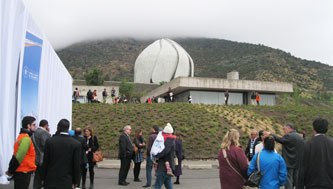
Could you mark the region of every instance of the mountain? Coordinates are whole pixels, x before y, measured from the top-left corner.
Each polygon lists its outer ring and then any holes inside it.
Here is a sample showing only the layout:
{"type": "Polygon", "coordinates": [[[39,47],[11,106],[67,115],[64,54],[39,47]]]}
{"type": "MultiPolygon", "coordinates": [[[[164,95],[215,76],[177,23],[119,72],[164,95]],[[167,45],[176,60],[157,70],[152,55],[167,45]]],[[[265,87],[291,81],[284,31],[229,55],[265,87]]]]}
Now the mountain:
{"type": "MultiPolygon", "coordinates": [[[[274,49],[263,45],[259,45],[229,41],[220,39],[194,38],[174,38],[173,40],[180,44],[190,55],[194,62],[194,72],[196,77],[207,77],[226,78],[226,74],[231,71],[237,70],[240,74],[240,79],[289,82],[293,83],[294,87],[298,88],[303,96],[312,96],[319,92],[333,92],[333,67],[319,62],[306,60],[295,57],[288,53],[278,49],[274,49]]],[[[95,68],[102,70],[106,80],[122,80],[133,81],[134,67],[135,60],[142,50],[155,40],[139,40],[127,38],[125,39],[109,39],[93,41],[89,41],[75,44],[60,50],[57,53],[71,74],[74,79],[84,79],[84,74],[95,68]]]]}

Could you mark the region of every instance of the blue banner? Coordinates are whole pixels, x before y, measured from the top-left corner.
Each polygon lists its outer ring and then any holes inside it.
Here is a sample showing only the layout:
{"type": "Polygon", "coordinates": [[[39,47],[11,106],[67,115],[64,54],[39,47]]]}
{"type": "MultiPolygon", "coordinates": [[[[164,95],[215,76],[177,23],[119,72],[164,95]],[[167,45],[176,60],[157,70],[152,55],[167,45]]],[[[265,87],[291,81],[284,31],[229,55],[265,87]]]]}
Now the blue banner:
{"type": "Polygon", "coordinates": [[[38,119],[38,99],[39,77],[41,58],[43,40],[28,32],[26,32],[25,46],[24,53],[22,70],[21,85],[21,120],[26,116],[32,116],[38,119]]]}

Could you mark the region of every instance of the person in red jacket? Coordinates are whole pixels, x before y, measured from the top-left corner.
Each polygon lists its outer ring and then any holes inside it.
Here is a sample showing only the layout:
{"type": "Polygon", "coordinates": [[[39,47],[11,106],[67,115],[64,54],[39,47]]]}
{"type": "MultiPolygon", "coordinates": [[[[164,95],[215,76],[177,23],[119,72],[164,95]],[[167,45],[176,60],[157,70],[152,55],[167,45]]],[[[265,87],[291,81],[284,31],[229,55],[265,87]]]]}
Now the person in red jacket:
{"type": "Polygon", "coordinates": [[[258,91],[256,94],[256,101],[257,105],[261,105],[259,104],[260,100],[260,97],[258,91]]]}
{"type": "Polygon", "coordinates": [[[34,146],[30,137],[36,126],[35,118],[30,116],[25,116],[22,121],[22,127],[19,135],[16,142],[14,144],[14,153],[10,162],[9,167],[6,173],[9,176],[14,176],[14,189],[28,189],[29,187],[31,175],[36,169],[37,167],[35,164],[35,151],[34,146]]]}
{"type": "Polygon", "coordinates": [[[245,179],[247,179],[247,174],[248,164],[247,159],[244,152],[239,146],[239,132],[234,129],[230,129],[226,134],[223,139],[221,146],[218,156],[219,162],[219,172],[221,188],[226,189],[224,188],[231,189],[242,189],[244,184],[245,179]]]}

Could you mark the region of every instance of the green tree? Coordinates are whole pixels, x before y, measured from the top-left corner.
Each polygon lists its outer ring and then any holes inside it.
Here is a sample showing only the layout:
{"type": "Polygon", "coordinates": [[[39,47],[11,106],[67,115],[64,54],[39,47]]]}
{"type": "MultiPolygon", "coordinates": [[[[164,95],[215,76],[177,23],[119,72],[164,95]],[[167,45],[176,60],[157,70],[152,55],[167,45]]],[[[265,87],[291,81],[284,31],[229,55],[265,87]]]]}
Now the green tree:
{"type": "Polygon", "coordinates": [[[104,82],[104,78],[102,76],[102,71],[97,69],[94,69],[88,73],[84,75],[86,82],[87,85],[96,85],[94,86],[102,85],[104,82]]]}
{"type": "Polygon", "coordinates": [[[119,92],[122,96],[124,93],[129,100],[131,96],[132,96],[133,92],[133,83],[129,83],[125,81],[127,80],[122,80],[120,85],[119,88],[119,92]]]}

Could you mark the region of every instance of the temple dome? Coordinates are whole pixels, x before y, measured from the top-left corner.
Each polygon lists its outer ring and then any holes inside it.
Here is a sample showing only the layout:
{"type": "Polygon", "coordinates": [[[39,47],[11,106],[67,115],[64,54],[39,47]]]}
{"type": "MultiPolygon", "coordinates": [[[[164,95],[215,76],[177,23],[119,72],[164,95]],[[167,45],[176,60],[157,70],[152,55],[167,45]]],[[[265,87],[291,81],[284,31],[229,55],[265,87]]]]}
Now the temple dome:
{"type": "Polygon", "coordinates": [[[136,60],[134,68],[134,83],[154,83],[158,84],[163,81],[168,82],[175,78],[182,76],[193,77],[194,73],[194,66],[193,61],[189,54],[177,43],[169,39],[161,39],[154,42],[144,49],[140,54],[136,60]]]}

